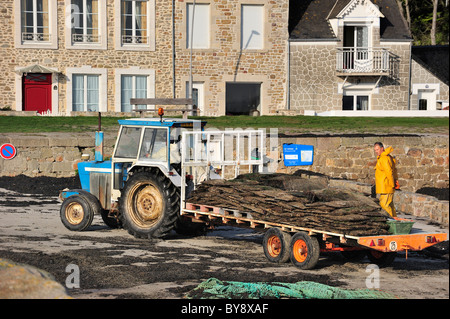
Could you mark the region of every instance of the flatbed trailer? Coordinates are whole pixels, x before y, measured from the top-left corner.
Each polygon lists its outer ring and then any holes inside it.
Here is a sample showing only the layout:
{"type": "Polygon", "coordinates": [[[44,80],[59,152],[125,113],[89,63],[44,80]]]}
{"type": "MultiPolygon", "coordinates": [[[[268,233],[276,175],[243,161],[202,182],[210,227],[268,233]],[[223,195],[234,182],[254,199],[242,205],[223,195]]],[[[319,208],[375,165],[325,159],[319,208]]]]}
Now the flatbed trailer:
{"type": "MultiPolygon", "coordinates": [[[[316,266],[321,252],[341,251],[344,256],[353,260],[367,255],[370,260],[380,266],[386,266],[392,263],[399,251],[419,251],[443,241],[447,240],[447,233],[428,233],[416,230],[409,234],[402,235],[354,236],[311,228],[297,226],[258,219],[253,216],[251,211],[247,212],[189,202],[189,198],[185,189],[181,187],[180,215],[195,223],[204,223],[210,226],[224,225],[248,228],[264,232],[263,245],[265,256],[272,262],[281,263],[290,260],[297,267],[303,269],[311,269],[316,266]]],[[[192,174],[194,182],[194,187],[202,182],[197,176],[201,175],[196,171],[202,168],[206,172],[204,180],[213,179],[212,168],[221,173],[217,178],[226,179],[224,172],[226,168],[234,172],[235,179],[245,168],[263,173],[265,168],[264,156],[266,147],[265,130],[250,130],[238,131],[217,131],[183,132],[181,164],[182,169],[181,178],[181,185],[186,184],[186,176],[192,174]],[[252,156],[254,148],[258,150],[259,156],[252,156]],[[204,142],[205,148],[199,146],[204,142]]],[[[270,150],[279,144],[269,140],[270,150]]]]}
{"type": "MultiPolygon", "coordinates": [[[[270,261],[280,263],[290,261],[297,267],[301,269],[311,269],[316,266],[321,252],[341,251],[346,258],[356,259],[367,255],[370,261],[382,267],[390,265],[394,260],[398,252],[406,251],[406,259],[408,251],[420,251],[448,239],[448,235],[444,233],[428,233],[414,227],[410,233],[398,235],[353,236],[316,229],[254,219],[250,212],[245,212],[213,206],[191,203],[187,201],[181,211],[181,215],[190,219],[194,222],[205,223],[211,226],[226,225],[253,229],[257,231],[265,232],[263,242],[264,253],[270,261]]],[[[407,220],[397,218],[397,220],[407,220]]]]}

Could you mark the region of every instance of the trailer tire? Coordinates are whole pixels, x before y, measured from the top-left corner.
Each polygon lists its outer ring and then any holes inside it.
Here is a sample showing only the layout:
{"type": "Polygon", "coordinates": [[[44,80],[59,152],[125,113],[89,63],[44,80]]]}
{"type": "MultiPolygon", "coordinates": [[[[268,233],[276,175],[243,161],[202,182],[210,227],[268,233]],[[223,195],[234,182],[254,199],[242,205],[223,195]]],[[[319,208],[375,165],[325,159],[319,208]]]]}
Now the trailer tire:
{"type": "Polygon", "coordinates": [[[375,264],[382,268],[387,267],[391,265],[395,259],[397,255],[397,252],[382,252],[375,250],[368,250],[367,252],[367,256],[371,263],[375,264]]]}
{"type": "Polygon", "coordinates": [[[320,253],[320,248],[319,243],[316,237],[309,235],[303,232],[298,232],[292,236],[290,247],[290,260],[296,267],[304,270],[313,269],[316,265],[319,259],[320,253]]]}
{"type": "Polygon", "coordinates": [[[288,262],[290,257],[289,248],[291,237],[289,233],[284,232],[278,228],[269,228],[264,235],[263,241],[263,245],[264,253],[267,259],[272,262],[277,263],[283,263],[288,262]]]}
{"type": "Polygon", "coordinates": [[[120,216],[120,220],[123,226],[129,233],[138,238],[163,238],[173,229],[179,210],[179,191],[166,176],[157,169],[143,169],[133,173],[126,183],[125,187],[123,188],[119,202],[120,216]]]}
{"type": "Polygon", "coordinates": [[[341,251],[341,255],[347,260],[351,262],[355,262],[360,261],[365,257],[366,257],[367,253],[365,250],[343,250],[345,251],[341,251]]]}
{"type": "Polygon", "coordinates": [[[60,217],[63,224],[66,228],[72,231],[82,231],[88,228],[92,223],[94,215],[94,210],[91,205],[89,200],[85,196],[81,195],[74,195],[65,199],[62,204],[60,210],[60,217]]]}

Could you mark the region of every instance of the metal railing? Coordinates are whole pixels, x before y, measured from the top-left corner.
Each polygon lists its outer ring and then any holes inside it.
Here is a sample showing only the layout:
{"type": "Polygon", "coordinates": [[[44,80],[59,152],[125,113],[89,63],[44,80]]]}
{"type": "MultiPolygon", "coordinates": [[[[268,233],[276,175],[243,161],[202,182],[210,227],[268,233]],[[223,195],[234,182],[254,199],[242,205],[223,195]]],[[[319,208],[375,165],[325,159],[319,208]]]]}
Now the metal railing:
{"type": "Polygon", "coordinates": [[[344,47],[337,49],[336,70],[342,73],[386,73],[390,71],[390,55],[388,50],[383,48],[364,48],[344,47]]]}
{"type": "MultiPolygon", "coordinates": [[[[265,143],[265,130],[259,130],[202,131],[185,131],[182,133],[181,146],[181,185],[186,184],[186,175],[188,174],[193,176],[194,187],[202,181],[217,178],[226,179],[225,172],[226,167],[231,168],[232,172],[230,178],[235,178],[244,170],[250,172],[255,171],[262,172],[266,153],[265,143]]],[[[181,191],[182,202],[185,200],[185,188],[182,186],[181,191]]]]}
{"type": "Polygon", "coordinates": [[[36,33],[22,32],[22,41],[25,42],[49,42],[51,38],[51,35],[47,33],[36,33]]]}
{"type": "Polygon", "coordinates": [[[126,35],[122,35],[122,44],[148,44],[149,42],[149,37],[147,36],[140,36],[126,35]]]}
{"type": "Polygon", "coordinates": [[[72,34],[72,41],[75,43],[99,43],[100,41],[100,37],[99,35],[85,34],[72,34]]]}

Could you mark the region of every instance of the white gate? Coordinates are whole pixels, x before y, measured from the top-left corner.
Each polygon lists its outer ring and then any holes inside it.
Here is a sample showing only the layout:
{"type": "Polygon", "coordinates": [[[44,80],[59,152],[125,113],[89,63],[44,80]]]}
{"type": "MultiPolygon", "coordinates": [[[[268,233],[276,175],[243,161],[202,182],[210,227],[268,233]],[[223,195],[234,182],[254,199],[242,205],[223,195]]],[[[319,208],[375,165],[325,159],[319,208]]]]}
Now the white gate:
{"type": "MultiPolygon", "coordinates": [[[[186,131],[182,133],[181,148],[181,185],[186,185],[186,175],[191,175],[195,186],[206,180],[215,179],[235,178],[240,174],[244,172],[263,172],[264,157],[266,153],[265,130],[231,130],[229,131],[186,131]]],[[[186,194],[185,187],[181,186],[181,195],[182,205],[183,207],[186,194]]]]}

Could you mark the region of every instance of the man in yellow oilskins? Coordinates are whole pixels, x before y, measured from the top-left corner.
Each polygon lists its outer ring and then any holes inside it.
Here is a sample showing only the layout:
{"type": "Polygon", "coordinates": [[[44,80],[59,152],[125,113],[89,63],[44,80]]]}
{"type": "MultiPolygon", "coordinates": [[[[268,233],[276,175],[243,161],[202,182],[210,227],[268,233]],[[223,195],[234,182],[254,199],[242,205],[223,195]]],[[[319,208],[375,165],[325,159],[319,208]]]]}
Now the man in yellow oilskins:
{"type": "Polygon", "coordinates": [[[393,202],[393,200],[395,189],[398,184],[398,180],[396,168],[396,160],[389,154],[393,151],[393,147],[389,147],[385,149],[381,142],[376,142],[374,145],[374,150],[377,157],[377,163],[375,169],[375,181],[376,193],[380,195],[379,201],[382,208],[392,217],[396,217],[396,211],[393,202]]]}

